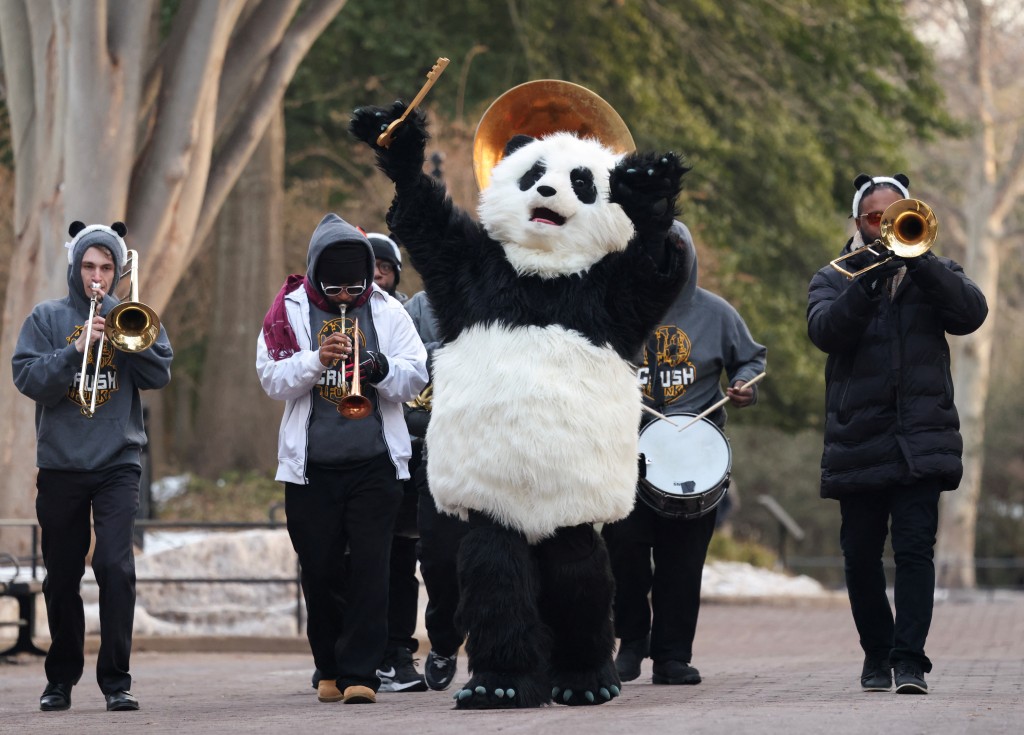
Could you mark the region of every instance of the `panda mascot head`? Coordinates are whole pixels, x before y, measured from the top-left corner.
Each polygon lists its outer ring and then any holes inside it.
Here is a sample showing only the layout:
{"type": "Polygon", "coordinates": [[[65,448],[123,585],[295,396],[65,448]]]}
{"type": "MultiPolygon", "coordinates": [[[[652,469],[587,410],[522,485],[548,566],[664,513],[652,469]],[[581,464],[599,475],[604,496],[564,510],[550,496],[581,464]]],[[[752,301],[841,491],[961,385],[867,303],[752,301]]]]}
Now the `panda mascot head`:
{"type": "Polygon", "coordinates": [[[582,138],[567,132],[559,132],[537,139],[522,135],[514,137],[505,148],[505,155],[491,172],[490,185],[481,192],[478,214],[488,235],[503,245],[508,260],[519,273],[551,277],[584,271],[606,255],[625,248],[633,234],[633,225],[622,208],[609,202],[609,172],[621,157],[593,138],[582,138]]]}

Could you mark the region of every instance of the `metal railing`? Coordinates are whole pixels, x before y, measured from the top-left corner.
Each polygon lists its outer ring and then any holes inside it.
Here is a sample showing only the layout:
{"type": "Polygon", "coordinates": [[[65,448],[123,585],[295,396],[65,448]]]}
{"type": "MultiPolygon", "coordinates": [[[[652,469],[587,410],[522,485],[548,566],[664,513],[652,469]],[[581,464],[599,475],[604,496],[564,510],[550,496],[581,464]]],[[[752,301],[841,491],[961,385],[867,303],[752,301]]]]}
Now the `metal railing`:
{"type": "MultiPolygon", "coordinates": [[[[290,584],[295,586],[295,610],[296,634],[300,636],[304,633],[303,601],[301,583],[301,569],[296,558],[295,576],[284,577],[142,577],[136,579],[136,584],[250,584],[255,585],[278,584],[290,584]]],[[[140,519],[135,521],[136,528],[144,530],[191,529],[206,530],[278,530],[286,527],[285,523],[276,519],[276,506],[271,508],[269,521],[263,522],[225,521],[173,521],[140,519]]],[[[31,533],[31,553],[20,561],[26,562],[33,581],[38,581],[43,565],[39,540],[40,530],[37,521],[26,519],[0,519],[0,527],[29,528],[31,533]]],[[[83,584],[96,584],[94,579],[85,579],[83,584]]]]}

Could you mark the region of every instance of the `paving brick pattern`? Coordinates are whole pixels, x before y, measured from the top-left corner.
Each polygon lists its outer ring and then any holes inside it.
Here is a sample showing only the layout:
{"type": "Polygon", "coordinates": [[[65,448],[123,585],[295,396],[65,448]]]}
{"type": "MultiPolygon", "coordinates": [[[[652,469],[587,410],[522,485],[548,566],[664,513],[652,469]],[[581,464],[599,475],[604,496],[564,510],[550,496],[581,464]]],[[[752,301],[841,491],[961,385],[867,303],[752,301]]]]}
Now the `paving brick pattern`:
{"type": "MultiPolygon", "coordinates": [[[[840,600],[825,605],[775,599],[746,604],[705,604],[700,619],[693,663],[700,669],[705,682],[697,686],[656,686],[650,683],[652,662],[646,660],[641,678],[625,686],[621,697],[601,707],[573,708],[556,706],[526,711],[463,712],[452,710],[451,691],[402,694],[381,693],[377,705],[320,704],[308,683],[312,666],[300,640],[282,647],[287,652],[273,653],[244,650],[216,653],[217,641],[177,641],[176,649],[140,641],[133,659],[134,689],[143,706],[137,713],[107,713],[93,678],[94,655],[87,657],[87,674],[73,692],[73,709],[56,713],[38,712],[38,697],[45,683],[41,660],[29,658],[0,665],[0,733],[108,733],[119,731],[150,734],[237,733],[378,733],[382,735],[559,734],[700,733],[814,735],[881,733],[896,735],[964,733],[1017,735],[1024,731],[1024,594],[969,594],[937,603],[928,652],[936,667],[928,677],[931,693],[923,697],[859,691],[861,657],[848,607],[840,600]]],[[[461,656],[457,684],[466,681],[465,658],[461,656]]]]}

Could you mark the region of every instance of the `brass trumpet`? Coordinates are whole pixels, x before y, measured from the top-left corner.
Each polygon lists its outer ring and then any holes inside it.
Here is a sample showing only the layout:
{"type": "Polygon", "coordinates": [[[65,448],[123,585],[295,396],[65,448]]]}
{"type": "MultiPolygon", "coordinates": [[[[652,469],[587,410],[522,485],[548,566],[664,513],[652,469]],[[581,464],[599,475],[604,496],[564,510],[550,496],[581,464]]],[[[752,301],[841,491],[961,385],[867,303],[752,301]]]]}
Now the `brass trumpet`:
{"type": "Polygon", "coordinates": [[[937,234],[937,220],[931,208],[924,202],[914,199],[901,199],[888,206],[882,214],[879,239],[861,249],[835,259],[829,263],[835,270],[852,279],[897,257],[904,258],[918,257],[931,249],[937,234]],[[865,267],[851,273],[838,264],[865,251],[869,252],[877,259],[865,267]],[[880,245],[881,251],[874,248],[880,245]]]}
{"type": "MultiPolygon", "coordinates": [[[[354,322],[352,338],[353,350],[353,376],[350,390],[345,383],[344,377],[345,367],[344,360],[341,367],[342,379],[345,394],[337,405],[337,411],[343,418],[352,419],[363,419],[370,415],[372,408],[372,404],[370,400],[361,394],[359,367],[359,345],[358,318],[354,322]]],[[[343,331],[344,330],[347,306],[345,303],[340,305],[343,331]]]]}
{"type": "Polygon", "coordinates": [[[78,393],[84,415],[90,418],[94,417],[96,402],[96,387],[98,383],[105,337],[110,340],[112,345],[119,350],[130,353],[140,352],[151,347],[159,336],[160,320],[152,308],[138,301],[138,254],[135,249],[127,250],[129,267],[121,273],[119,278],[129,275],[130,285],[128,300],[116,305],[105,318],[105,328],[98,341],[91,391],[87,385],[87,368],[92,330],[92,321],[101,305],[100,295],[95,291],[100,284],[94,284],[94,294],[90,301],[90,308],[86,329],[86,346],[84,350],[78,388],[78,393]]]}

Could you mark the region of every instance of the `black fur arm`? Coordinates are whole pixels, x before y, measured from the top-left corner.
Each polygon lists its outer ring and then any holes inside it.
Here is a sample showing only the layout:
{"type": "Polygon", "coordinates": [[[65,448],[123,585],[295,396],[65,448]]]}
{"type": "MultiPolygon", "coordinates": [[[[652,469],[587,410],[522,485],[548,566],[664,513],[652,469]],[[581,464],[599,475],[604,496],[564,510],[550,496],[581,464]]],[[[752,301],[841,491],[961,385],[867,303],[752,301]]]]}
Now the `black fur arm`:
{"type": "Polygon", "coordinates": [[[376,153],[378,167],[398,186],[412,184],[421,175],[425,159],[425,145],[430,136],[427,131],[425,115],[417,108],[395,129],[390,145],[386,148],[376,145],[377,137],[405,112],[406,104],[396,100],[390,107],[369,106],[357,108],[353,113],[349,125],[349,131],[355,137],[373,148],[376,153]]]}
{"type": "Polygon", "coordinates": [[[663,272],[670,266],[669,249],[672,245],[666,236],[676,214],[676,202],[681,189],[683,176],[689,169],[673,152],[663,154],[649,153],[633,153],[624,157],[609,174],[610,202],[620,205],[633,223],[636,233],[636,241],[654,261],[659,271],[663,272]]]}

